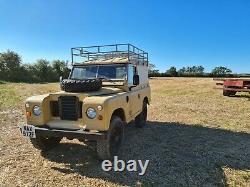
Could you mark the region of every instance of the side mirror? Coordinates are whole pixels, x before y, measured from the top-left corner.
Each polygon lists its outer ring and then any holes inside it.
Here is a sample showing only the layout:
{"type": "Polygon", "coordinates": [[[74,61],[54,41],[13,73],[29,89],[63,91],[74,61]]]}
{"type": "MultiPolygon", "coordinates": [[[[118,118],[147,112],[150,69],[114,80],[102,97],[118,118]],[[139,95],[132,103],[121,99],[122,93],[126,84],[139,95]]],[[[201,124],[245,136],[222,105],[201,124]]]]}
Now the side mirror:
{"type": "Polygon", "coordinates": [[[139,85],[139,75],[134,75],[133,78],[133,85],[139,85]]]}

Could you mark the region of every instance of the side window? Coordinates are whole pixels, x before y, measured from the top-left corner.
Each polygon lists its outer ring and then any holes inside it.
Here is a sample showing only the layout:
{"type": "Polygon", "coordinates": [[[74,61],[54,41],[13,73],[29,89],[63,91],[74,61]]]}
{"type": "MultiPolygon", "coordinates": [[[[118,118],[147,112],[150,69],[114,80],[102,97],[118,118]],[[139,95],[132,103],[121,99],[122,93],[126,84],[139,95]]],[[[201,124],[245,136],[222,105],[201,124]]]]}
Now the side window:
{"type": "Polygon", "coordinates": [[[129,64],[128,67],[128,83],[129,85],[133,85],[133,77],[136,73],[137,75],[137,68],[131,64],[129,64]]]}

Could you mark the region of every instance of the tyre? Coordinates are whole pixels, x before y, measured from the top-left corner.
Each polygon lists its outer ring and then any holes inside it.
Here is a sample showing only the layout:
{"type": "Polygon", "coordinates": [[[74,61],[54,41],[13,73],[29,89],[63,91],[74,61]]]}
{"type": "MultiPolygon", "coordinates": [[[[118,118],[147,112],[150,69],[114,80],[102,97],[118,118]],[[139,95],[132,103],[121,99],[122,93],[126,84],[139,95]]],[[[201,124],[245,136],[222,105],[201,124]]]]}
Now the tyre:
{"type": "Polygon", "coordinates": [[[236,91],[233,91],[223,90],[223,96],[234,96],[236,93],[236,91]]]}
{"type": "Polygon", "coordinates": [[[124,122],[119,117],[115,116],[113,116],[110,123],[110,127],[107,135],[107,139],[105,140],[98,140],[97,142],[97,146],[96,148],[98,157],[102,160],[107,160],[105,159],[113,160],[114,156],[117,156],[118,153],[122,143],[124,135],[124,122]]]}
{"type": "Polygon", "coordinates": [[[236,95],[236,91],[231,91],[230,94],[230,96],[235,96],[236,95]]]}
{"type": "Polygon", "coordinates": [[[229,91],[225,90],[223,90],[223,96],[229,96],[230,95],[229,91]]]}
{"type": "Polygon", "coordinates": [[[144,100],[143,105],[142,111],[135,119],[135,127],[140,128],[144,127],[146,125],[147,117],[147,102],[145,101],[144,100]]]}
{"type": "Polygon", "coordinates": [[[61,83],[61,89],[67,92],[78,92],[91,91],[95,91],[99,90],[102,86],[102,81],[99,79],[88,79],[80,80],[64,79],[61,83]]]}
{"type": "Polygon", "coordinates": [[[51,149],[57,146],[60,142],[62,138],[60,137],[52,137],[48,138],[42,137],[37,137],[33,139],[30,139],[31,142],[35,148],[40,150],[42,151],[46,151],[51,149]]]}

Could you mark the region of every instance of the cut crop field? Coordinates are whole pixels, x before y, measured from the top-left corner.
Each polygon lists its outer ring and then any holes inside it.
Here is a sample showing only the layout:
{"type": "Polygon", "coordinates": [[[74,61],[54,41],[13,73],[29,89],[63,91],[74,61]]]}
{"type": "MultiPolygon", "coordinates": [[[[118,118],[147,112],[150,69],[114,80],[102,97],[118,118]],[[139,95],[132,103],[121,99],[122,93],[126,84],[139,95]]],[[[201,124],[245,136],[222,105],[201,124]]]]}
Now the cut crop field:
{"type": "Polygon", "coordinates": [[[214,89],[215,83],[212,79],[204,78],[152,78],[150,82],[152,93],[152,100],[148,112],[148,122],[146,127],[142,129],[136,129],[132,124],[126,125],[124,143],[119,159],[126,160],[150,160],[145,175],[139,177],[138,172],[118,172],[112,171],[106,172],[101,169],[101,162],[97,160],[95,153],[91,148],[76,140],[71,141],[64,139],[58,147],[41,155],[39,151],[33,148],[29,140],[22,137],[17,125],[25,123],[24,108],[24,100],[29,96],[43,93],[59,91],[59,83],[42,84],[0,83],[0,186],[250,186],[250,94],[246,93],[238,94],[234,97],[224,97],[221,90],[214,89]]]}

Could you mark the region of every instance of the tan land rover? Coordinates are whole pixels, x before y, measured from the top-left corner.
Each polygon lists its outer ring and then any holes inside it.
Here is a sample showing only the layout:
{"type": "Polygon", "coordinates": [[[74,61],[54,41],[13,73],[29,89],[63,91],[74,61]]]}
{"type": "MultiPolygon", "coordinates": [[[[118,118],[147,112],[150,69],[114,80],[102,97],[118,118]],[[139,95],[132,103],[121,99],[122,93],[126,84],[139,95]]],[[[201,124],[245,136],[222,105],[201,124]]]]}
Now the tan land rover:
{"type": "Polygon", "coordinates": [[[22,135],[28,137],[35,148],[45,151],[54,147],[65,137],[70,140],[77,139],[86,143],[95,143],[97,152],[100,159],[111,159],[118,154],[124,135],[124,125],[134,120],[134,126],[142,128],[146,123],[147,115],[147,106],[150,102],[150,88],[148,78],[148,53],[130,44],[117,44],[111,45],[71,48],[72,64],[72,69],[68,79],[60,80],[60,84],[62,91],[56,93],[52,93],[30,97],[26,100],[25,109],[26,107],[27,124],[20,126],[22,135]]]}

